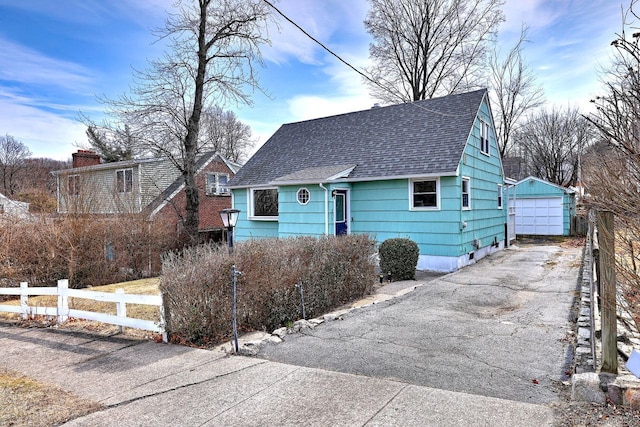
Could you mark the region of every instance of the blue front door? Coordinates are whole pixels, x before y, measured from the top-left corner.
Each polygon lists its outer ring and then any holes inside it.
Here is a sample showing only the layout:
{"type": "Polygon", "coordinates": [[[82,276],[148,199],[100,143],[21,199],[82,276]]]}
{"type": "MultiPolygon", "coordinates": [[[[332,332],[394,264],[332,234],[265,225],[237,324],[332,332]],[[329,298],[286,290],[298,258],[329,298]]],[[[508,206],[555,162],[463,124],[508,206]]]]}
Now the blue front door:
{"type": "Polygon", "coordinates": [[[335,190],[335,199],[334,203],[335,213],[335,235],[344,235],[348,233],[348,223],[347,190],[335,190]]]}

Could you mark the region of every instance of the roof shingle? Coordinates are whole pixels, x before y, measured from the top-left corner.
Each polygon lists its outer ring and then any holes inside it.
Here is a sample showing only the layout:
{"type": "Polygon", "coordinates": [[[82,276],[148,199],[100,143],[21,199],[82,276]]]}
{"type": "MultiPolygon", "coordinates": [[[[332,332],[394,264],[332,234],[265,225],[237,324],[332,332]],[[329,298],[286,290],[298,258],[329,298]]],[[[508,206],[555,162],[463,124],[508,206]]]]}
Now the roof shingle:
{"type": "Polygon", "coordinates": [[[485,89],[471,92],[409,103],[395,105],[283,125],[276,132],[238,172],[228,185],[232,187],[242,187],[267,185],[278,179],[296,177],[298,172],[315,168],[330,168],[345,165],[357,165],[349,175],[349,180],[378,179],[440,174],[455,174],[479,107],[486,93],[485,89]]]}

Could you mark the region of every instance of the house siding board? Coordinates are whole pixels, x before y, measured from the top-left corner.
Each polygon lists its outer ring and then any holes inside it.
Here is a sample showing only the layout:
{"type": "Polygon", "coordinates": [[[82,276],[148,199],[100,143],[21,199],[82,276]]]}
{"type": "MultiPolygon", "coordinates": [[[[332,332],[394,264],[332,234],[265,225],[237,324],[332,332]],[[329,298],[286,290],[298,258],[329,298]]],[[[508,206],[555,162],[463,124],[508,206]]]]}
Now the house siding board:
{"type": "Polygon", "coordinates": [[[409,210],[409,180],[376,181],[356,183],[352,185],[351,197],[352,219],[352,232],[371,235],[379,243],[390,238],[409,238],[418,244],[421,255],[453,256],[459,256],[459,205],[454,203],[454,199],[444,196],[455,183],[455,177],[444,177],[440,179],[441,197],[441,210],[409,210]],[[449,210],[445,206],[455,204],[455,210],[449,210]]]}
{"type": "Polygon", "coordinates": [[[325,226],[324,213],[325,209],[324,200],[324,191],[317,185],[283,186],[278,188],[279,212],[279,237],[294,237],[303,235],[320,236],[324,235],[325,226]],[[302,188],[306,188],[310,194],[309,202],[305,205],[301,205],[297,200],[297,191],[302,188]]]}
{"type": "Polygon", "coordinates": [[[148,162],[140,165],[141,193],[142,206],[147,206],[179,177],[180,173],[169,160],[154,162],[148,162]]]}

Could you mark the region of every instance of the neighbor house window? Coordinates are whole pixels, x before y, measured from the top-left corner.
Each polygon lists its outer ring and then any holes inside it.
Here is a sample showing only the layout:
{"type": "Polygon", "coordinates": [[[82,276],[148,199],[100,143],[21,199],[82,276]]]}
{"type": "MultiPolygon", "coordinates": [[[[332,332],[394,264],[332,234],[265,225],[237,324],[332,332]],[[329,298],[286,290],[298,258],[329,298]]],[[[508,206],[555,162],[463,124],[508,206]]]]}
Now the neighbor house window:
{"type": "Polygon", "coordinates": [[[133,170],[131,169],[116,170],[116,188],[118,193],[131,193],[133,189],[133,170]]]}
{"type": "Polygon", "coordinates": [[[251,216],[254,217],[268,219],[277,219],[278,215],[278,193],[277,188],[271,188],[267,189],[251,189],[251,216]]]}
{"type": "Polygon", "coordinates": [[[470,209],[470,179],[468,178],[462,178],[462,208],[465,209],[470,209]]]}
{"type": "Polygon", "coordinates": [[[206,195],[213,195],[230,194],[229,190],[226,186],[229,180],[229,174],[223,173],[206,173],[206,195]]]}
{"type": "Polygon", "coordinates": [[[439,206],[439,179],[427,179],[425,180],[418,180],[410,181],[410,187],[411,209],[437,209],[439,206]]]}
{"type": "Polygon", "coordinates": [[[78,175],[72,175],[68,176],[68,194],[71,195],[79,195],[80,193],[80,176],[78,175]]]}
{"type": "Polygon", "coordinates": [[[307,205],[310,199],[310,192],[305,188],[300,188],[297,193],[297,200],[300,205],[307,205]]]}
{"type": "Polygon", "coordinates": [[[480,141],[480,146],[481,152],[485,154],[489,154],[490,150],[489,134],[490,128],[488,123],[480,121],[480,126],[481,130],[480,141]]]}
{"type": "Polygon", "coordinates": [[[498,183],[497,196],[497,204],[498,209],[502,209],[503,207],[503,186],[499,184],[498,183]]]}

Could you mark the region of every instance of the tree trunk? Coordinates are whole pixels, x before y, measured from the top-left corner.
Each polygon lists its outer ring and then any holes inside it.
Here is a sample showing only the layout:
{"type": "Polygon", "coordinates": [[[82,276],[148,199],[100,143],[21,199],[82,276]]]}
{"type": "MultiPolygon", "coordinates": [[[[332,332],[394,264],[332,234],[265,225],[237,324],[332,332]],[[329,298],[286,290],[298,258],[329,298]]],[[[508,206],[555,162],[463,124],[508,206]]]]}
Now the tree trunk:
{"type": "Polygon", "coordinates": [[[210,0],[199,0],[200,12],[200,19],[198,33],[198,67],[195,81],[193,109],[188,121],[187,132],[184,143],[185,153],[184,162],[184,170],[186,201],[186,215],[184,224],[185,232],[189,238],[191,244],[197,243],[198,239],[199,219],[199,196],[198,189],[195,182],[197,153],[197,143],[199,131],[200,121],[203,105],[203,95],[207,63],[207,52],[208,48],[206,40],[207,20],[207,8],[210,0]]]}

